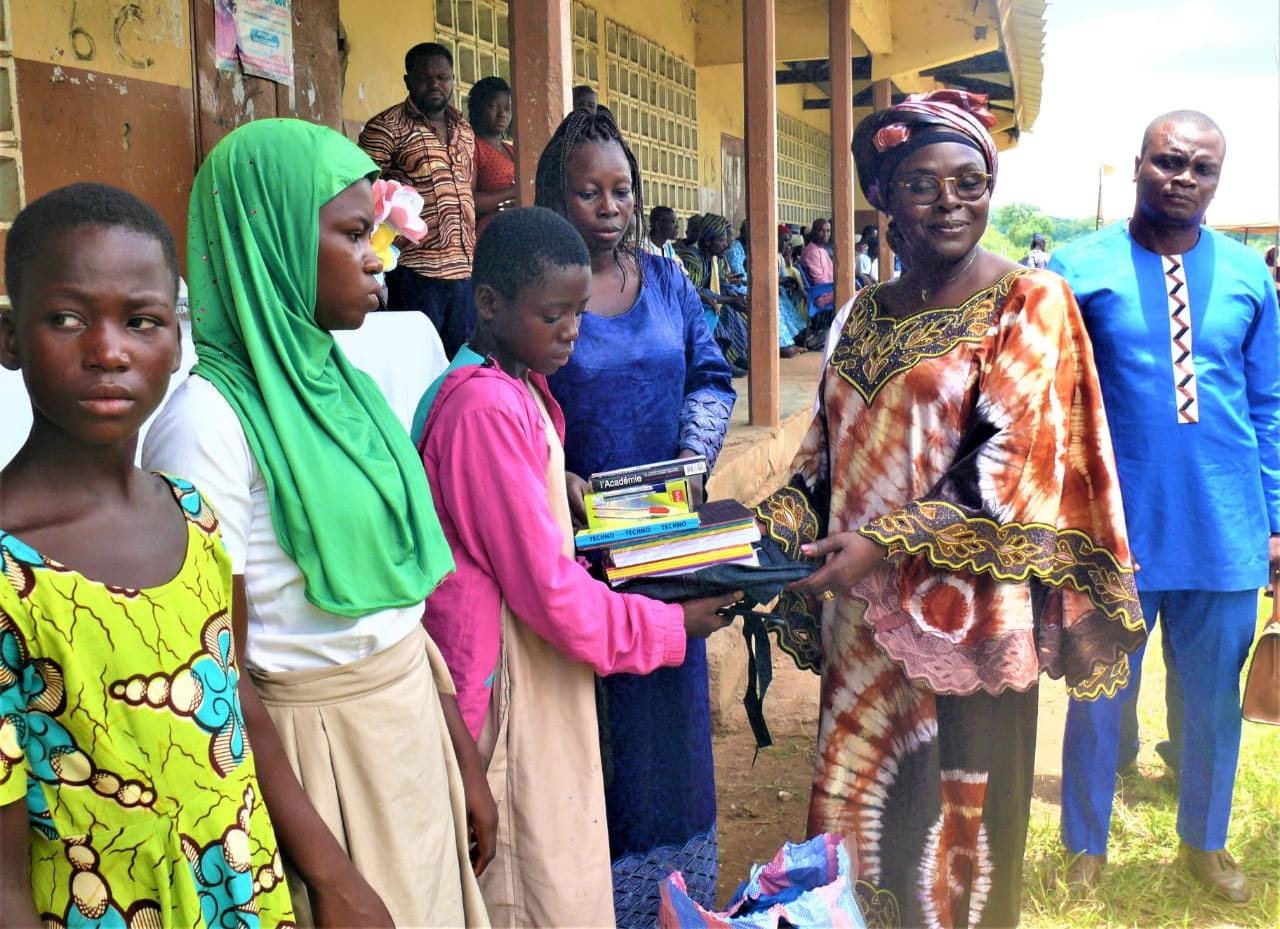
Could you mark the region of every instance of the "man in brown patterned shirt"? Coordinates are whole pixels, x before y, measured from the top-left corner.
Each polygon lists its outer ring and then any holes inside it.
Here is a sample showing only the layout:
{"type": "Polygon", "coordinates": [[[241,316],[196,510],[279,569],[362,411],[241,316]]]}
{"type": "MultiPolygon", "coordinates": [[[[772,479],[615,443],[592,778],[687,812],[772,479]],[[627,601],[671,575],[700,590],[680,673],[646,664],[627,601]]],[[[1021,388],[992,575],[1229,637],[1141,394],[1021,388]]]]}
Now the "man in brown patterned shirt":
{"type": "Polygon", "coordinates": [[[401,251],[397,267],[387,275],[389,309],[421,310],[430,318],[439,333],[447,355],[452,358],[466,338],[474,316],[470,277],[475,240],[475,212],[473,195],[474,131],[450,102],[453,90],[453,56],[445,46],[435,43],[421,43],[411,48],[405,56],[407,99],[370,118],[357,141],[381,168],[384,177],[414,185],[424,199],[422,217],[429,231],[418,245],[400,240],[401,251]]]}

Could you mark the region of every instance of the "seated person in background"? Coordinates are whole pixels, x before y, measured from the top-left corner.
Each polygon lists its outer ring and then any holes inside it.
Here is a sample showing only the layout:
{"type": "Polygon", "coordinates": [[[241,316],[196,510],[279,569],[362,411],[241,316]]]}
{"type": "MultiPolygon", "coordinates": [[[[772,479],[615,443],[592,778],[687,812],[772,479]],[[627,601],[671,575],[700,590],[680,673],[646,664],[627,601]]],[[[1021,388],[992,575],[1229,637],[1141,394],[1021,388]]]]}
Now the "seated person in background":
{"type": "Polygon", "coordinates": [[[800,233],[791,233],[788,242],[788,252],[792,266],[799,266],[806,242],[804,234],[800,233]]]}
{"type": "Polygon", "coordinates": [[[806,327],[807,298],[800,275],[790,259],[790,250],[788,240],[780,236],[776,258],[779,292],[779,331],[780,357],[789,358],[806,350],[803,346],[797,345],[797,340],[804,334],[806,327]]]}
{"type": "Polygon", "coordinates": [[[745,318],[746,302],[742,295],[731,292],[725,282],[729,272],[723,257],[729,245],[729,220],[713,213],[690,218],[686,239],[676,249],[703,303],[708,325],[734,371],[734,377],[746,375],[749,349],[749,337],[745,318]]]}
{"type": "MultiPolygon", "coordinates": [[[[818,218],[814,222],[801,256],[801,263],[812,284],[831,284],[834,280],[834,271],[832,259],[825,246],[830,236],[830,222],[824,218],[818,218]]],[[[834,301],[834,293],[826,293],[816,298],[816,305],[823,309],[831,308],[834,301]]]]}
{"type": "Polygon", "coordinates": [[[676,252],[673,242],[677,237],[677,220],[674,211],[671,207],[659,205],[652,208],[649,216],[648,233],[641,241],[641,245],[645,252],[660,257],[665,257],[677,263],[683,270],[683,264],[676,252]]]}
{"type": "Polygon", "coordinates": [[[731,292],[746,296],[748,292],[747,249],[749,230],[748,224],[745,220],[741,223],[737,237],[732,239],[725,254],[725,261],[728,267],[727,288],[731,292]]]}
{"type": "Polygon", "coordinates": [[[855,246],[855,281],[858,288],[862,288],[875,282],[875,278],[872,272],[873,267],[868,244],[865,240],[860,239],[855,246]]]}

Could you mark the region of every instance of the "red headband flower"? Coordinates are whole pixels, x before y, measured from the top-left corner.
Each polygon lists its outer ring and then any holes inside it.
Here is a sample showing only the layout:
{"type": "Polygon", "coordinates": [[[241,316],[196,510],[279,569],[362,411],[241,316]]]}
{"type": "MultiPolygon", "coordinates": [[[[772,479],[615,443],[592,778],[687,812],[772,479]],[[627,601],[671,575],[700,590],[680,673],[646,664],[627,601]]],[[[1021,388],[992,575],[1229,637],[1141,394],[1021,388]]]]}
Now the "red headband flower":
{"type": "Polygon", "coordinates": [[[906,125],[899,123],[893,123],[882,127],[873,135],[872,142],[878,152],[883,153],[907,141],[910,137],[910,128],[906,125]]]}

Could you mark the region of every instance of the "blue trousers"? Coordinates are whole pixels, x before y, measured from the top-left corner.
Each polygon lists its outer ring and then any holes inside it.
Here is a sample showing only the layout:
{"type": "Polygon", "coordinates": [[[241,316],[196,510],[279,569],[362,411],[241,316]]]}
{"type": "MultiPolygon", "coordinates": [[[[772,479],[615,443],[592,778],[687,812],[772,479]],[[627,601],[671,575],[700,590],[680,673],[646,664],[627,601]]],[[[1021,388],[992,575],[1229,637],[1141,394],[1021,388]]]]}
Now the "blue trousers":
{"type": "MultiPolygon", "coordinates": [[[[1181,839],[1194,848],[1210,851],[1225,848],[1241,731],[1239,679],[1253,637],[1257,608],[1257,590],[1227,592],[1193,591],[1146,591],[1139,596],[1149,630],[1159,614],[1174,660],[1169,672],[1178,674],[1183,695],[1184,723],[1177,830],[1181,839]]],[[[1131,656],[1131,683],[1114,698],[1091,701],[1070,701],[1063,749],[1062,838],[1069,852],[1105,853],[1116,780],[1122,717],[1129,692],[1138,686],[1142,651],[1131,656]]]]}
{"type": "MultiPolygon", "coordinates": [[[[1163,633],[1161,641],[1162,656],[1166,671],[1165,688],[1166,724],[1168,735],[1170,766],[1176,773],[1178,761],[1181,757],[1183,738],[1183,701],[1179,678],[1167,633],[1163,633]]],[[[1137,713],[1140,681],[1136,681],[1129,687],[1123,702],[1120,730],[1120,741],[1118,769],[1125,769],[1136,761],[1140,748],[1139,726],[1137,713]]]]}

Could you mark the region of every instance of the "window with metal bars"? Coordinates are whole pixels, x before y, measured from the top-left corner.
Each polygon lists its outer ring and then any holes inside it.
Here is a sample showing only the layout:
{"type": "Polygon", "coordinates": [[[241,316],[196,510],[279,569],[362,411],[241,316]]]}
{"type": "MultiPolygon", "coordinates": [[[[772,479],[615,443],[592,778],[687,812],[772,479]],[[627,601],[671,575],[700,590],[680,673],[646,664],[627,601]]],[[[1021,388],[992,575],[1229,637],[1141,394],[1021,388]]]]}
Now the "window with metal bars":
{"type": "MultiPolygon", "coordinates": [[[[0,230],[8,230],[24,203],[22,158],[15,86],[15,64],[12,54],[10,0],[0,0],[0,230]]],[[[0,309],[9,305],[7,295],[0,295],[0,309]]]]}
{"type": "Polygon", "coordinates": [[[644,182],[644,196],[647,207],[662,205],[673,207],[681,220],[699,209],[699,169],[697,107],[697,75],[694,67],[664,47],[610,19],[605,25],[605,52],[607,72],[607,104],[638,159],[644,182]]]}
{"type": "Polygon", "coordinates": [[[790,115],[779,113],[777,117],[777,208],[779,221],[808,226],[816,217],[831,217],[831,137],[790,115]]]}
{"type": "Polygon", "coordinates": [[[508,4],[505,0],[435,0],[436,41],[450,49],[454,57],[454,104],[465,113],[465,101],[470,88],[482,78],[496,75],[510,82],[510,48],[508,4]]]}

